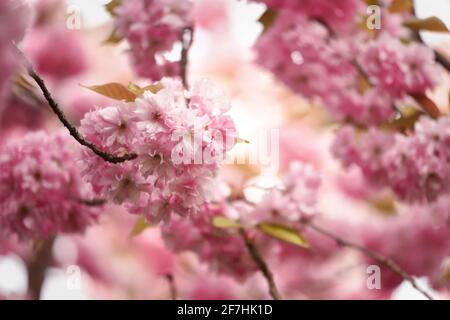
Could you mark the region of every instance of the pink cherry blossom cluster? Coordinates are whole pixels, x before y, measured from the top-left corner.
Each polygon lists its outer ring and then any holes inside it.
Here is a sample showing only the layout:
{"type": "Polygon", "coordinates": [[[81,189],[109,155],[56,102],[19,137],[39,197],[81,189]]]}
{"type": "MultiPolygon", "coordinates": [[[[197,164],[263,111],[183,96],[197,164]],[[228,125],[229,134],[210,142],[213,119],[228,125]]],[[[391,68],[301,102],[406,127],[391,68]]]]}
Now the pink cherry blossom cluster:
{"type": "Polygon", "coordinates": [[[265,3],[268,7],[276,10],[296,12],[296,13],[301,12],[307,16],[326,21],[326,23],[333,27],[334,30],[338,30],[347,31],[352,28],[352,24],[355,20],[356,15],[360,12],[363,7],[362,1],[358,0],[342,0],[338,2],[331,0],[253,0],[255,1],[265,3]]]}
{"type": "Polygon", "coordinates": [[[19,61],[17,52],[12,43],[17,43],[21,41],[25,34],[27,27],[31,24],[32,16],[31,8],[23,0],[4,0],[0,2],[0,69],[2,70],[0,73],[0,98],[4,95],[11,77],[18,67],[19,61]]]}
{"type": "Polygon", "coordinates": [[[284,176],[280,184],[266,193],[261,200],[253,208],[240,201],[232,205],[228,213],[230,217],[238,219],[245,224],[256,226],[260,223],[269,222],[289,225],[307,221],[313,218],[318,213],[317,204],[317,196],[321,182],[320,174],[310,164],[299,162],[292,162],[288,170],[284,176]]]}
{"type": "MultiPolygon", "coordinates": [[[[368,248],[385,255],[397,262],[410,275],[419,277],[428,276],[434,288],[439,288],[445,286],[450,287],[450,281],[445,276],[450,270],[445,268],[445,260],[450,254],[450,202],[448,196],[442,196],[435,203],[424,206],[413,206],[398,216],[388,218],[383,224],[364,229],[361,235],[363,242],[368,248]]],[[[382,285],[383,289],[396,288],[403,280],[388,270],[383,270],[382,285]]]]}
{"type": "Polygon", "coordinates": [[[409,44],[401,41],[399,35],[411,39],[411,33],[400,24],[411,15],[403,14],[393,14],[384,9],[381,30],[364,30],[366,9],[361,0],[348,0],[344,1],[322,0],[318,1],[300,0],[298,1],[264,1],[276,12],[273,24],[262,34],[255,45],[257,63],[270,71],[294,92],[302,95],[309,99],[318,99],[337,120],[366,125],[378,125],[391,119],[395,113],[395,106],[408,96],[424,94],[426,90],[434,87],[439,79],[440,69],[435,62],[433,51],[425,46],[414,42],[409,44]]]}
{"type": "Polygon", "coordinates": [[[350,126],[343,127],[338,133],[333,146],[333,153],[341,161],[346,168],[354,164],[360,168],[367,179],[374,185],[384,187],[390,186],[400,199],[410,202],[420,202],[433,201],[441,195],[450,192],[450,173],[448,169],[450,165],[450,133],[448,129],[450,125],[450,118],[444,117],[435,120],[422,116],[416,124],[414,133],[407,135],[383,131],[379,129],[372,128],[365,132],[358,133],[356,129],[350,126]]]}
{"type": "Polygon", "coordinates": [[[82,182],[76,162],[76,153],[72,146],[72,139],[64,134],[49,135],[43,132],[38,132],[29,134],[17,141],[11,140],[10,144],[4,147],[0,156],[0,233],[10,236],[17,235],[23,240],[34,239],[44,239],[62,232],[81,232],[96,219],[99,213],[98,209],[86,205],[86,201],[90,201],[92,196],[87,184],[82,182]]]}
{"type": "MultiPolygon", "coordinates": [[[[210,269],[220,273],[229,275],[238,279],[242,279],[252,274],[257,271],[257,267],[252,260],[248,253],[243,240],[235,230],[220,229],[215,227],[213,224],[214,217],[223,216],[227,209],[227,203],[220,205],[207,205],[203,207],[199,213],[186,219],[174,216],[169,223],[163,225],[161,229],[163,238],[170,249],[176,252],[191,251],[196,253],[201,261],[207,264],[210,269]]],[[[255,233],[251,235],[253,241],[259,235],[255,233]]],[[[267,247],[263,249],[266,251],[267,247]]]]}
{"type": "Polygon", "coordinates": [[[88,66],[87,57],[81,44],[79,36],[75,31],[41,27],[42,28],[35,28],[32,32],[28,34],[25,43],[24,48],[27,55],[31,60],[37,71],[41,74],[60,81],[80,74],[86,70],[88,66]]]}
{"type": "Polygon", "coordinates": [[[120,164],[113,164],[106,162],[87,149],[82,159],[84,178],[92,184],[94,190],[99,196],[119,204],[125,204],[130,212],[143,215],[153,222],[167,220],[172,212],[183,216],[198,211],[203,204],[214,200],[218,192],[215,175],[219,164],[236,142],[237,138],[234,122],[226,113],[230,108],[230,104],[221,91],[206,80],[197,81],[190,92],[184,91],[181,81],[165,78],[158,84],[162,88],[156,92],[146,91],[133,102],[129,103],[122,102],[117,105],[95,110],[85,115],[81,122],[80,130],[87,139],[112,155],[135,152],[139,158],[120,164]]]}
{"type": "Polygon", "coordinates": [[[194,215],[187,219],[174,216],[169,223],[162,225],[162,231],[163,237],[170,247],[178,252],[185,251],[192,251],[198,254],[201,261],[205,262],[214,270],[221,273],[227,274],[239,279],[249,276],[257,270],[248,253],[243,240],[235,228],[223,229],[215,227],[213,221],[215,217],[226,217],[236,221],[246,228],[249,236],[258,248],[261,254],[270,256],[271,251],[277,248],[278,240],[271,242],[259,232],[253,229],[262,223],[274,223],[288,227],[301,227],[299,223],[312,219],[317,212],[316,206],[318,189],[320,185],[320,178],[315,170],[309,165],[301,163],[294,163],[286,174],[281,186],[268,192],[259,203],[255,204],[242,200],[228,201],[224,198],[219,204],[203,206],[198,214],[194,215]]]}
{"type": "Polygon", "coordinates": [[[121,2],[119,6],[114,9],[115,21],[117,36],[124,38],[129,42],[131,59],[136,71],[139,76],[145,77],[156,81],[165,76],[179,76],[181,72],[180,62],[170,60],[166,55],[173,50],[176,43],[181,41],[183,30],[188,27],[192,26],[192,18],[191,16],[192,4],[190,0],[127,0],[121,2]]]}

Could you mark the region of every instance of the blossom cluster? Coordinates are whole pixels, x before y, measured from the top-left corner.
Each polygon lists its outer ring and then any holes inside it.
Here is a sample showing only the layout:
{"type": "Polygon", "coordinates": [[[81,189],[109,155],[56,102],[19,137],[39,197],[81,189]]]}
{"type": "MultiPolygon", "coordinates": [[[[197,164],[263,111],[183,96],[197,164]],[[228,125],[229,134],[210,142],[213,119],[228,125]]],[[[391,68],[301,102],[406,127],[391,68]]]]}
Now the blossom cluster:
{"type": "Polygon", "coordinates": [[[344,1],[322,0],[318,1],[300,0],[298,1],[264,1],[274,12],[275,20],[259,38],[255,46],[257,63],[270,71],[294,92],[302,95],[309,99],[318,99],[337,120],[366,125],[378,125],[391,119],[395,113],[395,106],[408,96],[424,94],[426,90],[434,87],[439,79],[440,70],[434,60],[434,52],[422,44],[402,41],[399,35],[405,38],[412,38],[409,30],[402,26],[402,21],[412,16],[405,14],[395,14],[388,12],[385,5],[381,14],[383,18],[381,28],[372,30],[366,28],[366,8],[361,0],[348,0],[344,1]]]}
{"type": "MultiPolygon", "coordinates": [[[[450,254],[450,202],[448,196],[442,196],[435,203],[424,206],[413,206],[398,216],[389,218],[385,223],[365,229],[361,234],[362,241],[370,249],[389,257],[405,270],[408,274],[418,277],[428,276],[431,284],[435,288],[450,287],[448,275],[449,270],[446,261],[450,254]]],[[[403,280],[395,274],[387,270],[383,270],[382,285],[383,289],[395,289],[403,280]]]]}
{"type": "Polygon", "coordinates": [[[390,186],[400,199],[410,202],[424,202],[436,200],[440,195],[448,193],[450,189],[450,173],[448,169],[450,164],[450,154],[448,147],[450,143],[450,120],[447,116],[436,120],[422,116],[415,125],[415,131],[409,135],[396,134],[378,129],[372,128],[365,132],[358,133],[356,129],[350,126],[343,127],[338,133],[333,146],[333,153],[341,161],[345,167],[356,165],[361,169],[364,175],[373,185],[383,187],[390,186]]]}
{"type": "Polygon", "coordinates": [[[320,185],[320,178],[315,170],[309,165],[297,162],[293,164],[282,180],[280,186],[267,192],[260,202],[255,204],[242,200],[223,199],[220,203],[203,206],[199,213],[186,219],[175,216],[166,224],[162,225],[162,235],[168,245],[177,252],[186,251],[193,251],[199,256],[200,260],[208,264],[208,266],[217,272],[227,274],[239,279],[250,275],[257,270],[248,253],[243,240],[235,228],[223,229],[214,226],[214,218],[220,217],[232,219],[245,228],[251,240],[258,248],[259,254],[268,255],[278,247],[274,244],[281,242],[277,241],[271,242],[255,229],[261,223],[271,223],[291,227],[301,227],[300,223],[312,219],[317,210],[316,206],[318,189],[320,185]]]}
{"type": "Polygon", "coordinates": [[[45,239],[58,233],[65,232],[82,232],[89,225],[97,219],[99,212],[97,208],[88,206],[86,201],[90,201],[92,196],[88,185],[82,182],[77,163],[75,150],[71,146],[71,138],[65,134],[49,135],[43,132],[37,132],[29,134],[17,141],[12,140],[2,151],[0,155],[0,233],[11,237],[17,234],[22,240],[35,239],[45,239]]]}
{"type": "Polygon", "coordinates": [[[0,97],[5,94],[5,91],[12,76],[18,67],[19,61],[17,52],[13,45],[15,43],[19,43],[24,36],[27,28],[30,24],[32,19],[32,12],[30,7],[22,0],[4,0],[0,2],[0,67],[2,71],[0,74],[0,97]]]}
{"type": "MultiPolygon", "coordinates": [[[[178,216],[174,216],[169,223],[162,225],[161,229],[163,238],[170,249],[179,252],[190,251],[195,252],[201,261],[207,264],[210,269],[216,272],[228,275],[238,279],[242,279],[257,271],[257,267],[252,260],[246,249],[244,241],[235,230],[229,230],[216,228],[213,224],[214,217],[224,216],[227,209],[227,203],[216,205],[206,205],[197,214],[185,219],[178,216]]],[[[254,241],[258,234],[252,234],[252,240],[254,241]]],[[[267,247],[263,249],[266,251],[267,247]]]]}
{"type": "Polygon", "coordinates": [[[300,162],[292,162],[288,170],[281,179],[280,183],[266,193],[259,202],[252,206],[250,206],[244,202],[238,201],[231,205],[227,213],[230,218],[237,219],[246,225],[256,226],[257,224],[268,222],[289,225],[307,221],[313,218],[318,213],[317,204],[317,197],[321,181],[320,175],[312,165],[300,162]]]}
{"type": "Polygon", "coordinates": [[[38,73],[60,81],[80,74],[86,70],[88,66],[87,58],[77,33],[69,30],[60,30],[52,28],[35,28],[32,32],[28,34],[25,43],[25,52],[30,58],[38,73]]]}
{"type": "Polygon", "coordinates": [[[180,76],[181,72],[180,61],[173,61],[166,55],[174,49],[174,45],[182,40],[183,32],[185,28],[192,26],[192,18],[191,16],[192,4],[190,0],[127,0],[125,1],[120,1],[120,5],[114,9],[116,32],[118,37],[126,39],[130,47],[130,55],[135,69],[138,75],[155,81],[165,76],[180,76]]]}
{"type": "Polygon", "coordinates": [[[129,103],[121,102],[117,105],[95,110],[85,115],[81,122],[80,132],[89,140],[110,154],[119,155],[126,153],[134,153],[138,155],[137,159],[119,164],[111,164],[100,158],[89,150],[85,151],[82,161],[84,178],[92,185],[94,190],[99,196],[119,204],[125,204],[130,212],[144,215],[149,220],[155,222],[168,219],[172,212],[183,215],[198,211],[204,203],[213,201],[219,192],[216,183],[215,173],[226,154],[234,145],[237,140],[234,122],[226,113],[230,108],[230,104],[221,91],[206,80],[197,81],[190,92],[184,91],[181,81],[165,78],[159,83],[160,89],[155,93],[148,89],[134,101],[129,103]]]}

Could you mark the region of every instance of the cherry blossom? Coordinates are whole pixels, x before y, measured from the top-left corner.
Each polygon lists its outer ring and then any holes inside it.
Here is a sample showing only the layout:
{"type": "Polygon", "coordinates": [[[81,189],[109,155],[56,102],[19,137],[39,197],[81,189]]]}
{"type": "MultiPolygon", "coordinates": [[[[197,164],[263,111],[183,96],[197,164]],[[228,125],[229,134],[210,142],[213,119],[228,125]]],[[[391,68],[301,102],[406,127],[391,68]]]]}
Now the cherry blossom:
{"type": "Polygon", "coordinates": [[[147,90],[132,103],[123,103],[90,112],[81,121],[81,131],[88,139],[113,155],[135,151],[138,155],[137,160],[117,165],[106,162],[89,151],[84,151],[83,162],[83,174],[86,180],[91,183],[95,192],[100,196],[120,204],[124,203],[132,213],[145,215],[150,221],[156,222],[169,219],[171,213],[185,215],[199,211],[203,204],[213,201],[217,196],[215,173],[219,164],[238,139],[232,119],[226,113],[231,107],[223,93],[209,82],[203,81],[196,83],[190,93],[185,92],[180,81],[166,78],[160,82],[162,88],[155,93],[147,90]]]}
{"type": "Polygon", "coordinates": [[[180,62],[176,61],[171,61],[165,55],[173,50],[175,44],[181,41],[182,33],[184,29],[192,25],[192,18],[191,16],[192,4],[190,0],[184,0],[180,1],[172,0],[133,0],[129,1],[121,1],[120,5],[114,9],[113,13],[115,17],[115,25],[117,29],[117,36],[124,38],[129,42],[132,62],[138,75],[149,78],[153,80],[158,80],[164,76],[179,76],[181,72],[180,62]]]}
{"type": "Polygon", "coordinates": [[[86,184],[82,183],[76,162],[76,153],[68,137],[62,134],[50,135],[43,132],[35,132],[28,135],[18,141],[11,141],[2,151],[0,159],[1,170],[0,179],[1,232],[10,236],[17,235],[21,240],[38,239],[45,239],[61,232],[82,232],[97,219],[100,212],[97,208],[90,207],[87,203],[91,200],[92,194],[86,184]]]}

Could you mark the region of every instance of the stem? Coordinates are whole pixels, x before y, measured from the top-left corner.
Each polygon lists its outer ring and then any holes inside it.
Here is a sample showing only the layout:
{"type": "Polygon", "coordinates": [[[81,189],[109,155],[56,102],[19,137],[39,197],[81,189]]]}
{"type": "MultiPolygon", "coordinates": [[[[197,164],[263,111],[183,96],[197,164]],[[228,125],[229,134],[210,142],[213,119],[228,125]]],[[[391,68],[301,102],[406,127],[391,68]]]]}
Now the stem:
{"type": "Polygon", "coordinates": [[[54,240],[54,238],[50,238],[37,245],[27,264],[28,278],[28,291],[30,295],[33,300],[39,300],[41,295],[42,286],[45,279],[45,274],[48,267],[52,259],[52,251],[54,240]]]}
{"type": "Polygon", "coordinates": [[[172,300],[177,300],[177,295],[178,297],[177,290],[175,283],[174,278],[172,274],[168,274],[165,276],[168,282],[170,290],[170,295],[172,300]]]}
{"type": "Polygon", "coordinates": [[[424,290],[420,288],[414,278],[406,272],[397,264],[391,259],[387,257],[373,251],[363,246],[349,241],[344,239],[321,227],[312,223],[306,223],[307,226],[321,234],[336,241],[338,245],[356,250],[371,258],[389,269],[403,279],[411,284],[413,288],[423,294],[428,300],[433,300],[432,296],[424,290]]]}
{"type": "Polygon", "coordinates": [[[58,105],[53,99],[48,89],[47,88],[43,79],[39,77],[39,76],[31,66],[29,67],[28,73],[35,81],[41,90],[47,102],[52,110],[57,116],[61,122],[68,130],[70,134],[77,142],[93,151],[97,155],[106,161],[115,164],[135,159],[137,158],[137,154],[133,153],[127,154],[123,156],[115,156],[101,150],[96,146],[90,142],[86,141],[81,135],[78,131],[67,119],[65,115],[58,105]]]}
{"type": "Polygon", "coordinates": [[[193,29],[192,27],[188,27],[183,30],[181,37],[182,43],[181,61],[180,59],[181,69],[181,78],[185,89],[189,89],[189,86],[187,77],[188,55],[193,42],[193,29]]]}
{"type": "Polygon", "coordinates": [[[253,242],[249,238],[245,230],[240,228],[240,233],[243,239],[247,249],[250,255],[260,271],[261,271],[263,275],[267,281],[269,289],[269,293],[274,300],[282,300],[281,296],[276,286],[272,273],[260,254],[253,242]]]}
{"type": "Polygon", "coordinates": [[[106,204],[107,202],[107,200],[103,199],[91,199],[87,200],[83,199],[80,199],[79,202],[84,205],[89,207],[93,207],[102,206],[106,204]]]}

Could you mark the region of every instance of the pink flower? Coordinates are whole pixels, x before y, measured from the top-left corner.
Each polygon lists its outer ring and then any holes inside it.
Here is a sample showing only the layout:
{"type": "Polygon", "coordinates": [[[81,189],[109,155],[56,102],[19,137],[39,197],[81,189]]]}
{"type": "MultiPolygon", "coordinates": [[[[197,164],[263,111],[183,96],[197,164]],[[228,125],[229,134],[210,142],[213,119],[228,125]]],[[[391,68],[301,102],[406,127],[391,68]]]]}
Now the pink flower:
{"type": "Polygon", "coordinates": [[[121,2],[121,5],[114,10],[115,22],[118,36],[125,38],[130,44],[130,54],[134,67],[139,75],[154,80],[158,80],[164,76],[179,76],[181,69],[178,61],[176,62],[169,61],[164,55],[170,52],[173,48],[175,43],[180,42],[183,30],[192,24],[190,11],[192,10],[192,4],[190,0],[177,1],[173,0],[131,0],[121,2]]]}
{"type": "Polygon", "coordinates": [[[44,75],[49,76],[56,80],[63,80],[80,74],[86,70],[88,65],[87,58],[78,36],[75,32],[64,29],[59,29],[51,28],[43,28],[35,29],[27,38],[25,45],[25,51],[32,61],[38,72],[44,75]]]}
{"type": "Polygon", "coordinates": [[[423,117],[415,124],[415,130],[411,135],[393,134],[372,128],[368,132],[362,133],[358,136],[356,132],[348,127],[343,129],[338,135],[333,147],[334,154],[346,166],[353,164],[359,167],[367,179],[374,185],[380,187],[390,187],[400,199],[410,202],[433,202],[441,195],[450,190],[450,175],[448,169],[450,162],[450,155],[448,151],[450,122],[446,116],[436,120],[423,117]]]}
{"type": "Polygon", "coordinates": [[[168,246],[177,252],[189,250],[196,252],[202,262],[206,262],[211,269],[217,272],[230,275],[239,279],[243,279],[256,271],[256,267],[248,253],[244,243],[241,237],[235,234],[231,234],[225,230],[219,229],[213,226],[212,221],[214,217],[222,215],[224,210],[223,206],[209,205],[205,205],[198,214],[192,216],[186,219],[175,216],[166,224],[162,225],[162,235],[168,246]]]}
{"type": "Polygon", "coordinates": [[[283,179],[281,185],[268,192],[263,198],[262,201],[255,206],[254,211],[241,217],[245,223],[249,223],[253,225],[266,222],[274,222],[288,225],[302,221],[308,220],[315,216],[318,212],[316,205],[318,190],[321,184],[321,180],[316,170],[309,164],[297,162],[293,162],[283,179]]]}
{"type": "Polygon", "coordinates": [[[0,160],[0,165],[2,169],[0,173],[0,231],[12,235],[17,234],[22,240],[33,239],[43,239],[61,232],[83,232],[91,223],[95,221],[99,213],[97,209],[87,206],[84,202],[92,199],[92,195],[88,187],[81,182],[78,168],[75,162],[75,153],[72,148],[70,138],[66,135],[56,135],[50,136],[42,132],[38,132],[27,135],[23,139],[11,142],[3,151],[0,160]]]}
{"type": "Polygon", "coordinates": [[[0,67],[2,71],[0,74],[0,98],[2,98],[8,88],[10,79],[18,67],[19,63],[19,57],[13,43],[19,43],[24,37],[26,29],[30,26],[33,16],[30,6],[24,0],[3,0],[0,4],[0,67]]]}
{"type": "Polygon", "coordinates": [[[210,83],[205,81],[195,85],[192,92],[185,92],[180,81],[166,78],[160,81],[161,89],[155,93],[146,91],[133,102],[95,110],[85,115],[80,130],[88,140],[98,145],[101,149],[118,155],[133,151],[139,157],[135,160],[117,165],[108,164],[88,150],[84,150],[82,158],[83,176],[92,186],[94,191],[102,197],[124,205],[131,213],[143,215],[153,222],[168,221],[172,213],[184,216],[198,212],[202,206],[215,200],[221,192],[215,185],[215,174],[221,161],[236,142],[236,130],[233,122],[226,113],[230,104],[222,93],[210,83]]]}

